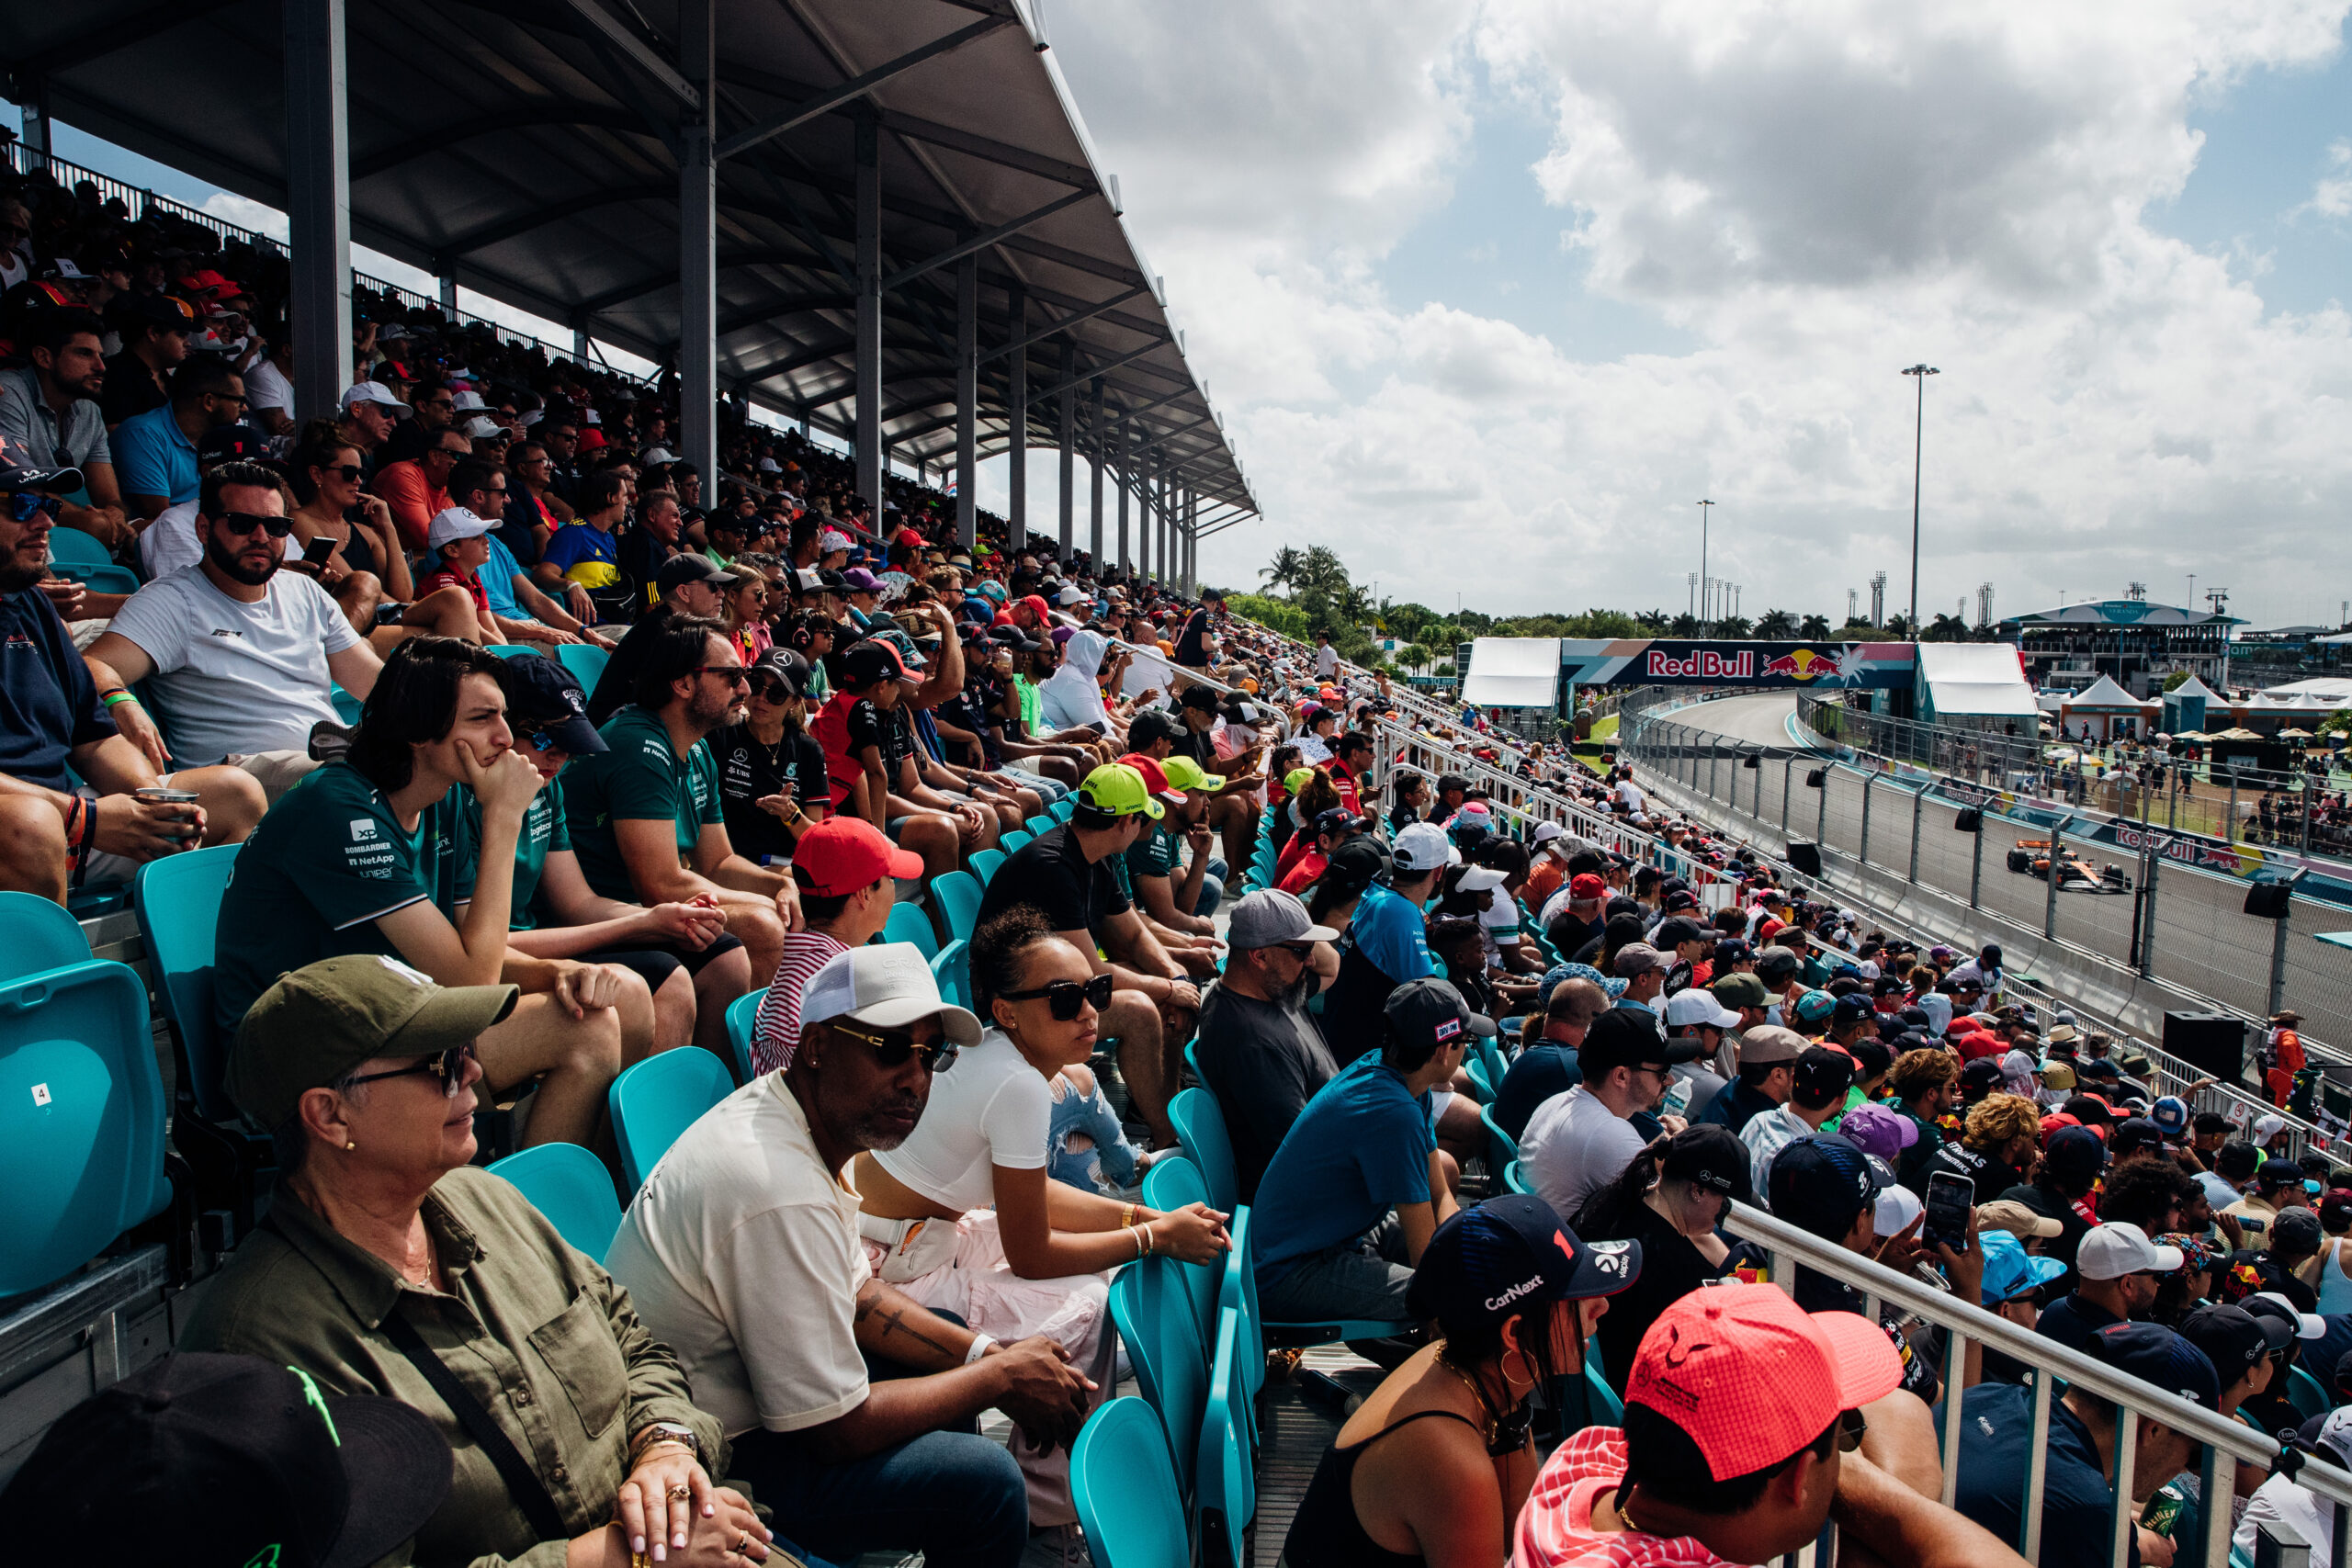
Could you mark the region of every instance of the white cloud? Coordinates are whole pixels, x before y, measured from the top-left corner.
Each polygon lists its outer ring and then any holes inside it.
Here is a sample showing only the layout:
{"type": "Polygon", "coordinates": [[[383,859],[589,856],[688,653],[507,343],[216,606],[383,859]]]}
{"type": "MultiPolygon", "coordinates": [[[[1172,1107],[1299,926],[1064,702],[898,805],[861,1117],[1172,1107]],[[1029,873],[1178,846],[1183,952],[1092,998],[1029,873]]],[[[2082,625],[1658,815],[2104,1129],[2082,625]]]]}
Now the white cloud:
{"type": "Polygon", "coordinates": [[[2323,217],[2339,219],[2352,216],[2352,139],[2338,139],[2328,149],[2328,173],[2316,183],[2312,197],[2295,211],[2295,216],[2306,211],[2323,217]]]}
{"type": "Polygon", "coordinates": [[[283,243],[288,240],[290,230],[289,220],[286,214],[259,202],[224,191],[215,190],[203,201],[201,211],[246,230],[260,232],[283,243]]]}
{"type": "MultiPolygon", "coordinates": [[[[1235,433],[1270,521],[1224,533],[1203,547],[1206,576],[1245,581],[1278,544],[1329,543],[1385,590],[1503,608],[1679,605],[1697,554],[1693,499],[1716,499],[1713,570],[1744,582],[1744,607],[1843,611],[1842,590],[1885,568],[1896,603],[1907,590],[1913,388],[1894,371],[1923,355],[1944,371],[1928,389],[1923,600],[1929,608],[1991,577],[2008,609],[2196,570],[2258,619],[2340,555],[2338,520],[2352,502],[2352,316],[2266,314],[2256,258],[2202,254],[2143,220],[2189,179],[2200,147],[2188,110],[2263,68],[2324,63],[2337,47],[2346,0],[2184,0],[2127,8],[1694,0],[1490,0],[1478,10],[1362,4],[1342,28],[1306,2],[1150,7],[1130,1],[1057,15],[1056,51],[1235,433]],[[1507,94],[1544,107],[1555,130],[1525,196],[1558,207],[1571,254],[1507,299],[1468,267],[1448,303],[1402,309],[1379,284],[1385,253],[1448,200],[1474,117],[1507,94]],[[1693,350],[1590,363],[1485,310],[1577,288],[1587,265],[1592,289],[1679,328],[1693,350]]],[[[2352,205],[2349,152],[2316,192],[2352,205]]]]}

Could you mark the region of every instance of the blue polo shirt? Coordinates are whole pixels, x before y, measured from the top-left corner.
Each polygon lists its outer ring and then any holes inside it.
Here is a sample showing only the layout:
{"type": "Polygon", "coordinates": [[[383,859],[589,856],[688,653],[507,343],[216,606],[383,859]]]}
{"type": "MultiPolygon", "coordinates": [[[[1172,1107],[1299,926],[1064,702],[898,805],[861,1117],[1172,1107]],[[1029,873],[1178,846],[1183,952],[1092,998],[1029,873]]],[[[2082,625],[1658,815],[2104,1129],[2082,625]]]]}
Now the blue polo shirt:
{"type": "Polygon", "coordinates": [[[523,570],[507,546],[494,531],[484,536],[490,552],[489,559],[478,570],[478,580],[482,586],[489,607],[496,615],[514,621],[536,621],[536,617],[520,605],[512,581],[523,570]]]}
{"type": "Polygon", "coordinates": [[[1306,1103],[1280,1145],[1259,1185],[1253,1220],[1258,1280],[1261,1290],[1281,1280],[1304,1258],[1350,1243],[1374,1228],[1397,1205],[1430,1201],[1427,1166],[1435,1147],[1429,1096],[1408,1093],[1403,1075],[1372,1051],[1349,1063],[1306,1103]]]}
{"type": "MultiPolygon", "coordinates": [[[[2021,1539],[2021,1507],[2030,1454],[2032,1390],[2024,1384],[1980,1383],[1962,1393],[1958,1457],[1951,1470],[1957,1476],[1955,1509],[2007,1543],[2021,1539]]],[[[2049,1427],[2041,1527],[2041,1562],[2056,1563],[2106,1562],[2114,1498],[2096,1444],[2087,1427],[2062,1403],[2052,1404],[2049,1427]]],[[[2139,1563],[2136,1531],[2129,1537],[2129,1562],[2139,1563]]],[[[1934,1414],[1940,1431],[1945,1413],[1939,1404],[1934,1414]]]]}
{"type": "Polygon", "coordinates": [[[0,596],[0,773],[48,789],[67,793],[74,786],[66,766],[73,749],[118,733],[86,666],[49,598],[36,587],[0,596]]]}
{"type": "Polygon", "coordinates": [[[177,425],[168,402],[121,422],[110,437],[119,484],[123,495],[164,495],[172,505],[197,500],[199,492],[200,475],[196,449],[177,425]]]}

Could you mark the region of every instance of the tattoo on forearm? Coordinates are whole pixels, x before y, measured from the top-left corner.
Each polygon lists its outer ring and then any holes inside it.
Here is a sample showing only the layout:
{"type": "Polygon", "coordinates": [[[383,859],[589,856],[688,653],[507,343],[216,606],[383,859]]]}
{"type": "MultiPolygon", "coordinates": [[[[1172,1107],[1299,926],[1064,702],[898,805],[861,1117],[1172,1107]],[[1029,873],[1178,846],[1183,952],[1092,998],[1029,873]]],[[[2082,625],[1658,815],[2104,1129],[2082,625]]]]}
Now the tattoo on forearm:
{"type": "Polygon", "coordinates": [[[893,1333],[901,1334],[943,1355],[952,1354],[949,1347],[906,1323],[904,1307],[894,1304],[881,1311],[882,1326],[881,1335],[886,1339],[893,1333]]]}

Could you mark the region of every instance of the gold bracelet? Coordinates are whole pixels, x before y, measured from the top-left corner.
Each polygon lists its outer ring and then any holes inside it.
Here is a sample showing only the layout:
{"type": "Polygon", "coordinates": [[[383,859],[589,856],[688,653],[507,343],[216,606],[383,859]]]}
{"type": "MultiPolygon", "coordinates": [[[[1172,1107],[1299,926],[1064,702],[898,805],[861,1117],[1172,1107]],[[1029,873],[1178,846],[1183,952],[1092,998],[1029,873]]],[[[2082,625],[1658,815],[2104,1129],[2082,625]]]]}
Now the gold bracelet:
{"type": "Polygon", "coordinates": [[[1123,1228],[1131,1228],[1135,1225],[1137,1206],[1131,1202],[1124,1205],[1122,1224],[1123,1228]]]}

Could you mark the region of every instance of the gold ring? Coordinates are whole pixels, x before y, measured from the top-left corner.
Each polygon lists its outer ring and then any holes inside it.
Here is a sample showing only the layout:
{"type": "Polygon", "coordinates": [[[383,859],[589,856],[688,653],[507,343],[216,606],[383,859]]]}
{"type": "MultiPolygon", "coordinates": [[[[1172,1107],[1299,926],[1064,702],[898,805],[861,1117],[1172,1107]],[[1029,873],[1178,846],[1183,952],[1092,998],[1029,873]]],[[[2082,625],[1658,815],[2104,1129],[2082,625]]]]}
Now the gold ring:
{"type": "Polygon", "coordinates": [[[689,1485],[683,1483],[676,1483],[668,1488],[667,1496],[673,1501],[683,1501],[691,1499],[692,1492],[689,1485]]]}
{"type": "Polygon", "coordinates": [[[744,1531],[740,1535],[739,1540],[733,1550],[739,1555],[748,1555],[752,1540],[748,1531],[744,1531]]]}

